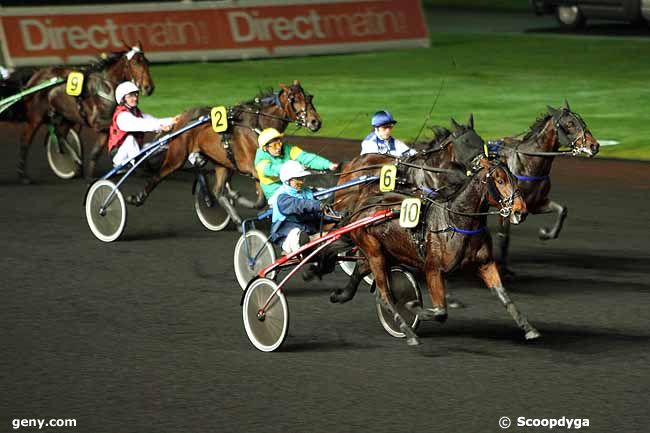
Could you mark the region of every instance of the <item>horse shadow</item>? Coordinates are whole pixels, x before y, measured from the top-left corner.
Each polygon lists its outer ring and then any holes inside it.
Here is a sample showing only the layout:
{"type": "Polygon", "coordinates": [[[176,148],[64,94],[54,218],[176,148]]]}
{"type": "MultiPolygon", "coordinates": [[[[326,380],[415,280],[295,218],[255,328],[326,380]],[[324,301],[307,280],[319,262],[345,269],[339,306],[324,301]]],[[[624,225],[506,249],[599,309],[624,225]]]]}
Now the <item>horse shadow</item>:
{"type": "Polygon", "coordinates": [[[650,347],[650,335],[595,327],[580,327],[558,323],[535,323],[541,334],[541,338],[533,341],[526,341],[518,328],[500,321],[472,320],[470,321],[456,322],[455,326],[445,327],[425,327],[417,332],[422,340],[433,339],[447,343],[457,340],[464,342],[462,347],[448,346],[441,352],[438,347],[432,352],[422,353],[428,357],[436,357],[446,355],[451,352],[468,353],[496,357],[510,357],[509,353],[472,343],[471,340],[480,340],[487,343],[495,343],[500,346],[504,345],[526,347],[530,356],[537,356],[537,351],[547,351],[569,355],[597,355],[615,352],[622,355],[639,353],[641,347],[650,347]]]}

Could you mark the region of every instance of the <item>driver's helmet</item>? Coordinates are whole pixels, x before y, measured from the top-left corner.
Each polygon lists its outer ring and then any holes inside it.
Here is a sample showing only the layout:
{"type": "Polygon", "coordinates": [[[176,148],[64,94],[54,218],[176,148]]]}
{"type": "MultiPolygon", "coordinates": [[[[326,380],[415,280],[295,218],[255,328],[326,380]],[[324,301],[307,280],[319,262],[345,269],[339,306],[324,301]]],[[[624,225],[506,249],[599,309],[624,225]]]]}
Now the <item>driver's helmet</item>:
{"type": "Polygon", "coordinates": [[[290,180],[296,178],[301,178],[310,175],[310,174],[299,162],[292,160],[286,162],[281,166],[280,171],[280,179],[284,184],[288,184],[290,180]]]}
{"type": "Polygon", "coordinates": [[[371,121],[371,125],[376,128],[385,125],[390,124],[395,125],[397,122],[393,117],[391,113],[385,110],[380,110],[373,114],[371,121]]]}
{"type": "Polygon", "coordinates": [[[115,98],[117,103],[120,104],[122,103],[124,97],[130,93],[139,92],[139,89],[136,84],[131,81],[127,81],[120,83],[117,87],[115,91],[115,98]]]}
{"type": "Polygon", "coordinates": [[[284,134],[280,133],[277,129],[273,128],[267,128],[262,131],[258,137],[258,142],[260,149],[264,150],[264,147],[269,143],[273,141],[278,138],[282,138],[284,134]]]}

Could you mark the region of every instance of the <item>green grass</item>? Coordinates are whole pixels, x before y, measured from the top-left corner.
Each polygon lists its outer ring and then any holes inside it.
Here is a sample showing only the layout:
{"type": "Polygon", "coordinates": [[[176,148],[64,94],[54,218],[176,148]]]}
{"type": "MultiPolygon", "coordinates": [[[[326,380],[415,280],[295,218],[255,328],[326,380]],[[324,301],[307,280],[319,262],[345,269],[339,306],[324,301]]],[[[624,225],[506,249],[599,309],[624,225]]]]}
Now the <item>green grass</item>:
{"type": "Polygon", "coordinates": [[[423,8],[440,7],[462,9],[479,9],[488,10],[511,11],[531,11],[530,6],[526,0],[422,0],[423,8]]]}
{"type": "Polygon", "coordinates": [[[528,128],[547,105],[558,106],[567,98],[573,111],[581,114],[594,136],[600,140],[617,140],[621,144],[601,148],[601,156],[650,160],[650,121],[648,74],[650,67],[650,41],[630,38],[598,38],[544,35],[484,34],[434,34],[431,49],[415,49],[358,54],[225,62],[172,64],[151,66],[157,89],[155,95],[141,100],[143,110],[160,115],[169,115],[194,106],[231,104],[253,97],[259,89],[300,79],[305,89],[315,95],[314,102],[324,122],[319,135],[361,139],[369,130],[369,116],[378,109],[388,108],[399,121],[394,135],[407,141],[412,141],[422,126],[442,85],[442,89],[428,124],[436,123],[447,127],[451,116],[465,123],[470,113],[474,113],[476,130],[486,139],[516,134],[528,128]]]}

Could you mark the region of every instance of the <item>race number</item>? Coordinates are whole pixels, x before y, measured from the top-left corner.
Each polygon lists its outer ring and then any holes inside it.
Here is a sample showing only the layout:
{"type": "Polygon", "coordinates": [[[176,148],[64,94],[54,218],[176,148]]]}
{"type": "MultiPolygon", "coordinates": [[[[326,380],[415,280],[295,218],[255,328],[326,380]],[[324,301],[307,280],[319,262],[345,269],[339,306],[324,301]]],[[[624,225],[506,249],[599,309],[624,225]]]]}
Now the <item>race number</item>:
{"type": "Polygon", "coordinates": [[[84,77],[83,73],[79,72],[71,72],[68,76],[66,86],[66,94],[73,96],[77,96],[81,95],[83,83],[84,77]]]}
{"type": "Polygon", "coordinates": [[[219,133],[227,130],[228,128],[226,109],[223,105],[218,107],[213,107],[211,111],[211,115],[212,127],[215,132],[219,133]]]}
{"type": "Polygon", "coordinates": [[[402,201],[400,213],[400,226],[406,228],[412,228],[418,226],[420,212],[421,202],[420,198],[407,198],[402,201]]]}
{"type": "Polygon", "coordinates": [[[380,177],[380,184],[379,184],[381,192],[389,192],[394,190],[396,181],[397,171],[397,167],[394,165],[386,165],[381,168],[380,177]]]}

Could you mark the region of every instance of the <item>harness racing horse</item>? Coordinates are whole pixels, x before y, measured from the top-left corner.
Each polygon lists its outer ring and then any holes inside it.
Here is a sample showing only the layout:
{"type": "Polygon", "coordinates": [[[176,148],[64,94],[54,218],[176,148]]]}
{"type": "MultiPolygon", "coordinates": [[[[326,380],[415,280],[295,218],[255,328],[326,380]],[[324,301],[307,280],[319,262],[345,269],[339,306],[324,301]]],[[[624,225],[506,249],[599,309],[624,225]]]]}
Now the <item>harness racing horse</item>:
{"type": "Polygon", "coordinates": [[[114,97],[114,89],[121,81],[132,80],[144,95],[150,95],[154,90],[154,84],[149,71],[149,63],[144,54],[140,43],[127,51],[115,52],[90,65],[80,68],[57,66],[40,69],[31,76],[27,86],[32,86],[54,77],[65,77],[71,72],[81,70],[84,74],[83,89],[81,95],[77,97],[66,94],[66,85],[63,83],[33,94],[25,98],[25,113],[27,122],[21,138],[21,148],[18,166],[18,175],[24,183],[30,183],[26,172],[26,160],[34,135],[40,126],[49,122],[53,123],[58,140],[65,140],[70,127],[85,125],[92,128],[99,136],[98,141],[91,150],[87,176],[93,177],[97,160],[106,146],[107,134],[116,104],[114,97]]]}
{"type": "MultiPolygon", "coordinates": [[[[517,192],[515,182],[506,166],[495,160],[491,161],[484,156],[478,156],[473,163],[466,184],[446,202],[440,202],[426,193],[421,195],[424,215],[420,217],[419,225],[412,229],[402,228],[397,220],[392,220],[380,225],[367,227],[351,232],[350,236],[366,257],[378,288],[382,304],[395,318],[409,345],[418,344],[417,337],[397,311],[390,291],[387,270],[394,264],[402,264],[413,267],[424,273],[433,309],[425,309],[415,301],[407,306],[422,319],[444,322],[447,317],[445,276],[459,268],[471,265],[477,268],[478,274],[485,283],[497,296],[525,334],[526,339],[538,338],[539,334],[528,322],[510,299],[501,281],[498,269],[493,258],[491,239],[486,224],[489,206],[488,196],[501,204],[500,214],[508,217],[513,224],[519,224],[526,212],[526,205],[517,192]]],[[[361,218],[385,207],[399,205],[403,198],[404,194],[373,195],[363,201],[353,215],[353,219],[361,218]]]]}
{"type": "MultiPolygon", "coordinates": [[[[538,119],[521,139],[509,137],[487,143],[491,152],[498,155],[508,166],[510,170],[517,179],[517,184],[527,205],[528,211],[532,214],[555,213],[556,219],[552,228],[541,227],[539,231],[539,239],[546,240],[557,238],[568,213],[567,205],[561,205],[549,198],[551,184],[550,173],[555,156],[585,154],[592,158],[599,152],[599,143],[593,136],[580,116],[570,110],[566,100],[564,107],[557,109],[548,106],[548,112],[538,119]],[[570,150],[560,151],[560,147],[568,147],[570,150]]],[[[510,234],[510,225],[507,219],[500,218],[497,238],[500,252],[500,261],[504,269],[508,270],[507,263],[510,234]]]]}
{"type": "MultiPolygon", "coordinates": [[[[483,151],[483,139],[475,132],[473,118],[471,114],[467,125],[462,125],[451,119],[452,130],[434,126],[435,138],[428,143],[427,147],[416,154],[403,160],[388,155],[376,154],[361,155],[346,164],[339,179],[339,184],[349,181],[360,173],[379,176],[382,165],[396,164],[398,170],[397,177],[401,184],[420,187],[424,186],[437,195],[443,197],[453,194],[458,189],[458,172],[459,168],[468,166],[473,158],[483,151]]],[[[376,194],[378,189],[376,184],[366,184],[336,192],[333,206],[335,210],[349,212],[354,211],[365,198],[376,194]]],[[[369,271],[366,261],[358,261],[356,266],[345,288],[333,291],[329,299],[336,303],[345,303],[354,297],[363,278],[369,271]]],[[[332,271],[334,257],[325,257],[328,262],[322,264],[320,272],[332,271]]]]}
{"type": "MultiPolygon", "coordinates": [[[[257,180],[257,174],[254,165],[255,156],[258,146],[256,130],[273,127],[283,132],[292,121],[299,127],[305,127],[314,132],[319,130],[321,126],[320,117],[313,104],[313,96],[305,92],[298,80],[294,80],[291,86],[280,85],[280,90],[276,92],[265,92],[254,99],[228,108],[228,130],[222,133],[215,133],[210,124],[201,125],[183,134],[171,141],[159,171],[148,180],[143,190],[136,195],[126,198],[129,203],[138,206],[142,205],[155,187],[166,177],[182,167],[191,153],[199,152],[215,163],[215,181],[212,191],[214,198],[227,212],[236,224],[241,224],[241,218],[230,200],[245,207],[258,209],[264,207],[266,201],[258,181],[256,185],[257,201],[253,202],[241,196],[230,188],[229,181],[235,172],[247,175],[257,180]]],[[[199,116],[210,113],[210,108],[195,108],[183,112],[174,129],[178,129],[199,116]]]]}

